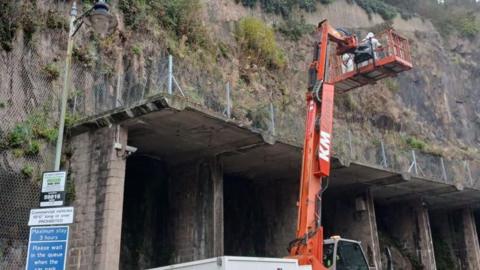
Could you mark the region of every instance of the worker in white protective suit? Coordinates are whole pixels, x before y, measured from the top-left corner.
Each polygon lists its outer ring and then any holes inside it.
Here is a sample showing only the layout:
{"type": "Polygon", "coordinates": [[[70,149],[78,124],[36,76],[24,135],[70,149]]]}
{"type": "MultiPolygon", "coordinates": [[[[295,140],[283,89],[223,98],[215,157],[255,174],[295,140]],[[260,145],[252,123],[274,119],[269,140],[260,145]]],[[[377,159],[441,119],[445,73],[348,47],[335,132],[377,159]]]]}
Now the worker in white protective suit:
{"type": "MultiPolygon", "coordinates": [[[[373,51],[373,56],[375,60],[379,59],[378,48],[379,50],[382,46],[382,45],[372,32],[369,32],[363,40],[361,41],[360,46],[366,46],[371,47],[371,48],[373,51]]],[[[362,62],[357,65],[360,67],[368,65],[368,64],[370,60],[362,62]]]]}
{"type": "Polygon", "coordinates": [[[377,50],[382,47],[382,45],[375,36],[374,33],[370,32],[366,35],[365,39],[362,40],[362,44],[364,44],[370,42],[371,42],[372,47],[374,52],[375,58],[376,60],[378,57],[378,55],[377,50]]]}
{"type": "Polygon", "coordinates": [[[342,73],[346,73],[354,70],[354,57],[353,55],[349,53],[346,53],[342,55],[342,73]]]}

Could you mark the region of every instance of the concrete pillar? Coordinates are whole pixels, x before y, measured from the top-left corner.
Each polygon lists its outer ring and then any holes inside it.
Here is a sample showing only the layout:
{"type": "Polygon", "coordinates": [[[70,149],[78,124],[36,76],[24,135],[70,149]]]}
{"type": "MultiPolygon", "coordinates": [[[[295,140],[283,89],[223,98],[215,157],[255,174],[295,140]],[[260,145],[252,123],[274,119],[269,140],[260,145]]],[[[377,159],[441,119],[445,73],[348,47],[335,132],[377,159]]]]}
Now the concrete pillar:
{"type": "Polygon", "coordinates": [[[324,206],[325,213],[324,222],[327,224],[326,229],[326,237],[333,235],[340,235],[341,237],[361,241],[363,249],[371,266],[378,270],[382,269],[380,248],[376,220],[375,208],[372,194],[369,189],[358,191],[346,197],[341,195],[334,198],[326,198],[324,201],[324,206]]]}
{"type": "Polygon", "coordinates": [[[478,236],[472,210],[469,208],[446,211],[437,211],[431,214],[431,222],[434,234],[434,244],[436,248],[437,265],[450,265],[456,269],[476,270],[480,264],[480,252],[478,236]]]}
{"type": "Polygon", "coordinates": [[[401,246],[391,246],[387,240],[386,244],[392,249],[400,249],[395,254],[392,252],[393,263],[396,268],[412,268],[420,266],[412,264],[421,264],[423,270],[436,270],[436,265],[430,223],[428,210],[423,204],[421,200],[410,202],[404,202],[387,205],[380,205],[376,208],[379,215],[379,222],[382,231],[387,238],[392,238],[401,246]]]}
{"type": "Polygon", "coordinates": [[[428,210],[423,204],[424,203],[419,203],[415,208],[415,213],[417,221],[418,235],[419,239],[418,240],[420,259],[424,270],[436,270],[436,264],[434,251],[433,242],[431,231],[430,220],[428,210]]]}
{"type": "Polygon", "coordinates": [[[75,222],[71,227],[69,250],[68,269],[119,269],[119,263],[122,221],[123,201],[125,174],[126,159],[123,155],[123,151],[114,150],[114,143],[118,142],[126,147],[128,131],[119,126],[114,126],[84,133],[72,138],[66,151],[71,151],[70,170],[70,178],[73,183],[73,191],[75,198],[73,204],[75,211],[75,222]]]}
{"type": "Polygon", "coordinates": [[[224,227],[223,204],[223,171],[221,163],[217,158],[210,158],[175,167],[171,170],[170,186],[171,190],[169,202],[172,207],[172,227],[173,239],[172,248],[174,252],[173,259],[175,263],[199,260],[223,255],[224,251],[224,246],[223,233],[224,227]]]}
{"type": "Polygon", "coordinates": [[[480,249],[478,236],[476,227],[475,220],[472,209],[467,208],[462,210],[463,226],[463,230],[465,242],[465,253],[466,269],[470,269],[472,270],[477,269],[480,265],[480,249]]]}
{"type": "Polygon", "coordinates": [[[366,213],[364,213],[368,226],[366,229],[367,234],[365,238],[361,240],[366,248],[367,253],[370,264],[376,267],[377,270],[382,269],[381,261],[380,248],[378,234],[375,209],[373,197],[369,189],[361,196],[367,201],[367,206],[366,213]]]}
{"type": "Polygon", "coordinates": [[[210,169],[213,188],[213,251],[212,256],[216,257],[224,255],[224,211],[223,188],[224,186],[223,169],[222,165],[217,158],[212,158],[209,163],[210,169]]]}

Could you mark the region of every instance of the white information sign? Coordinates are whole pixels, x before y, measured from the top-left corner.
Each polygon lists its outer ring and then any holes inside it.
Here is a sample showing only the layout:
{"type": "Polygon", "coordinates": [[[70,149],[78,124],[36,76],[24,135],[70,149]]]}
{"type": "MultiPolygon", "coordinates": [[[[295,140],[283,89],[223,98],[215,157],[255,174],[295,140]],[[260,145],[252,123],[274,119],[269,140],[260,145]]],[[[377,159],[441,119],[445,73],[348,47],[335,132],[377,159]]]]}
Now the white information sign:
{"type": "Polygon", "coordinates": [[[74,213],[74,207],[58,207],[56,208],[32,209],[31,208],[29,221],[28,225],[31,226],[57,225],[64,224],[69,224],[73,223],[74,213]]]}
{"type": "Polygon", "coordinates": [[[53,192],[63,192],[65,189],[66,172],[64,171],[58,171],[54,172],[44,172],[43,175],[42,189],[42,193],[53,192]]]}
{"type": "Polygon", "coordinates": [[[66,172],[64,171],[54,171],[52,172],[44,172],[43,175],[42,190],[40,196],[40,207],[63,206],[65,201],[65,194],[66,172]]]}

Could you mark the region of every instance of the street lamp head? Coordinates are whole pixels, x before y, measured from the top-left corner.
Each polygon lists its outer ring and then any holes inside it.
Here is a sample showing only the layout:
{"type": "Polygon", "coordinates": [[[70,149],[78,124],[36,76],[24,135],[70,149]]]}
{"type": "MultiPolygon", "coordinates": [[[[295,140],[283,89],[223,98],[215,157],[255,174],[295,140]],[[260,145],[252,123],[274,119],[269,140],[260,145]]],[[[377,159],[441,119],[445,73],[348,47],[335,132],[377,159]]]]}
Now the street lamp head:
{"type": "Polygon", "coordinates": [[[115,28],[117,24],[116,18],[109,12],[110,6],[103,0],[97,1],[92,9],[91,13],[87,16],[86,21],[87,24],[94,29],[94,31],[101,35],[101,36],[105,36],[111,33],[115,28]]]}

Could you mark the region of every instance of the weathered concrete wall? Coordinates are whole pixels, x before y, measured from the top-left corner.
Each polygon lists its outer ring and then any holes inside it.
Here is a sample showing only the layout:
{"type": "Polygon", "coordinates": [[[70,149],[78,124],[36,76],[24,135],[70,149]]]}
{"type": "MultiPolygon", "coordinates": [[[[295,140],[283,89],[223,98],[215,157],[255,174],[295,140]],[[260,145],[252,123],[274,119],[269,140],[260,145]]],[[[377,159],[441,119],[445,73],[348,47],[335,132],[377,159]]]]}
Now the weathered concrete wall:
{"type": "Polygon", "coordinates": [[[288,255],[287,249],[288,245],[295,237],[297,222],[297,208],[296,203],[298,199],[299,189],[299,179],[281,179],[279,180],[273,180],[264,182],[260,181],[259,192],[256,197],[262,199],[259,206],[263,208],[266,224],[266,236],[265,240],[266,248],[266,252],[265,256],[276,257],[284,257],[288,255]]]}
{"type": "Polygon", "coordinates": [[[171,225],[171,221],[169,217],[169,211],[170,203],[168,199],[169,190],[168,179],[168,169],[164,161],[151,157],[134,155],[128,159],[126,172],[124,205],[122,229],[121,269],[144,269],[171,263],[172,245],[171,233],[174,229],[171,225]]]}
{"type": "Polygon", "coordinates": [[[357,190],[344,193],[340,196],[337,194],[332,197],[325,198],[323,207],[324,211],[324,216],[325,236],[338,235],[342,237],[361,241],[363,250],[366,254],[369,264],[379,270],[382,269],[381,257],[379,239],[377,229],[374,201],[369,189],[357,190]]]}
{"type": "Polygon", "coordinates": [[[223,173],[221,163],[215,158],[211,158],[175,167],[171,169],[169,184],[170,188],[169,197],[169,202],[175,202],[171,204],[171,228],[173,228],[172,234],[173,262],[176,263],[197,260],[223,255],[223,173]]]}
{"type": "Polygon", "coordinates": [[[415,269],[419,267],[426,270],[435,270],[436,268],[433,244],[430,227],[430,222],[427,207],[419,200],[410,202],[404,202],[387,205],[377,206],[377,216],[380,230],[385,234],[385,244],[390,248],[399,250],[401,254],[395,254],[407,258],[409,262],[407,265],[401,265],[403,258],[392,257],[395,269],[415,269]]]}
{"type": "Polygon", "coordinates": [[[227,177],[225,181],[225,251],[226,255],[247,256],[274,257],[283,257],[288,255],[287,249],[288,243],[295,238],[297,211],[296,203],[298,196],[298,180],[294,179],[289,180],[259,179],[247,179],[227,177]]]}
{"type": "Polygon", "coordinates": [[[203,259],[223,255],[223,175],[221,162],[215,158],[202,159],[186,164],[171,167],[166,162],[155,157],[142,155],[129,158],[127,166],[124,216],[122,235],[122,262],[121,269],[142,269],[189,261],[203,259]]]}
{"type": "Polygon", "coordinates": [[[125,166],[126,160],[113,147],[115,140],[126,146],[127,131],[118,125],[111,128],[105,128],[75,136],[71,139],[70,144],[73,152],[70,169],[75,188],[75,200],[73,204],[75,208],[75,222],[71,227],[68,269],[118,269],[119,264],[124,184],[125,166]]]}
{"type": "Polygon", "coordinates": [[[472,209],[468,208],[462,209],[463,229],[465,242],[466,254],[466,259],[465,257],[466,265],[466,269],[478,269],[480,266],[480,251],[479,240],[475,220],[472,209]]]}
{"type": "Polygon", "coordinates": [[[466,269],[471,270],[478,269],[480,262],[480,251],[477,231],[472,210],[469,208],[447,211],[437,211],[431,214],[431,222],[435,251],[435,256],[437,259],[437,265],[438,269],[443,269],[447,267],[454,269],[466,269]]]}

